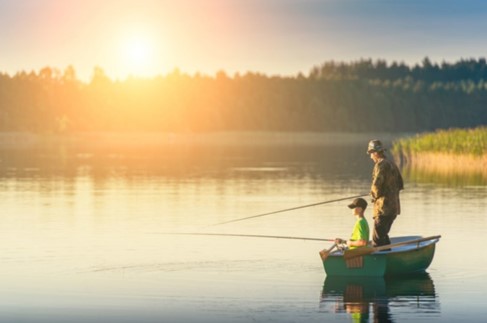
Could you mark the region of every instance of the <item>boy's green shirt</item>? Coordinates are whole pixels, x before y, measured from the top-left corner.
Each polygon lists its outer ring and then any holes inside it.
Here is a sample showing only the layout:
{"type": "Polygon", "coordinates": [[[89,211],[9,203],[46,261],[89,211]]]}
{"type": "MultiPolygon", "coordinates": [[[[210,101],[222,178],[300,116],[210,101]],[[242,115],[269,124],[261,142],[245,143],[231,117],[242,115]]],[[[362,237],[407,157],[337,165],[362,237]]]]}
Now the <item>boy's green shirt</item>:
{"type": "MultiPolygon", "coordinates": [[[[369,240],[369,228],[367,220],[363,217],[360,217],[356,222],[353,229],[351,237],[351,240],[355,241],[360,240],[364,240],[368,242],[369,240]]],[[[358,247],[350,247],[350,249],[354,249],[358,247]]]]}

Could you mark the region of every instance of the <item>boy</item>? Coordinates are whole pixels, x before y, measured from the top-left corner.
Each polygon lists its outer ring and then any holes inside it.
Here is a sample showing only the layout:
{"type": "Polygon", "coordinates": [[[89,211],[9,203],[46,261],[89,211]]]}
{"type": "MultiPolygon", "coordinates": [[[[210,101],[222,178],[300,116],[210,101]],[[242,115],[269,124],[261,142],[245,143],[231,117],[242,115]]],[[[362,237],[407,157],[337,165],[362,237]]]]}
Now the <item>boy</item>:
{"type": "Polygon", "coordinates": [[[356,198],[348,207],[353,210],[353,214],[357,219],[353,228],[352,234],[350,239],[345,241],[339,238],[334,239],[336,244],[346,243],[349,249],[354,249],[360,247],[367,246],[369,239],[369,228],[368,223],[364,216],[364,212],[367,207],[367,202],[361,198],[356,198]]]}

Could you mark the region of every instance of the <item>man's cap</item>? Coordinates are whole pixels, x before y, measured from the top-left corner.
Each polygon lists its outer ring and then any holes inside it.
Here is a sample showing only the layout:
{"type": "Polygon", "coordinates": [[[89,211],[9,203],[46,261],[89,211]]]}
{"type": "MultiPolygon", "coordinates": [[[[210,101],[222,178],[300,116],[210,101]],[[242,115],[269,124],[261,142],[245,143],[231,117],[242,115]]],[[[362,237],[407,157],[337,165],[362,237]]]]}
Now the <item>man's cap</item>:
{"type": "Polygon", "coordinates": [[[352,203],[347,206],[351,209],[357,208],[355,207],[360,207],[364,210],[366,209],[368,204],[365,199],[361,198],[355,198],[352,203]]]}
{"type": "Polygon", "coordinates": [[[382,152],[386,150],[383,146],[380,140],[372,140],[370,141],[369,141],[367,153],[370,154],[373,152],[382,152]]]}

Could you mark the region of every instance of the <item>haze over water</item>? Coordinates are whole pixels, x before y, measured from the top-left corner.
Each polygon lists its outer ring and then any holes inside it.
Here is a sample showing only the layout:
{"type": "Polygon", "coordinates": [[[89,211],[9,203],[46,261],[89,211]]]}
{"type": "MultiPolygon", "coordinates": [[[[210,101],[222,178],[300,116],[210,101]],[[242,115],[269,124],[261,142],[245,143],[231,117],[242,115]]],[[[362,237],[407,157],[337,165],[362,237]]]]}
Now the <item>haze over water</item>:
{"type": "MultiPolygon", "coordinates": [[[[357,310],[350,304],[358,302],[364,315],[395,321],[439,322],[452,321],[481,322],[485,316],[486,259],[481,250],[487,213],[487,186],[481,183],[434,181],[413,176],[405,178],[405,189],[401,196],[403,212],[394,224],[391,235],[443,235],[427,275],[408,280],[401,279],[354,282],[327,279],[317,252],[330,243],[295,240],[165,235],[169,232],[207,232],[276,235],[323,238],[348,237],[355,221],[344,201],[217,226],[213,224],[262,213],[366,193],[369,189],[372,162],[364,152],[368,140],[380,135],[388,143],[393,137],[384,135],[264,134],[243,134],[106,136],[97,135],[79,140],[66,141],[13,138],[3,139],[0,154],[0,207],[2,211],[0,255],[0,282],[2,286],[0,321],[37,322],[300,322],[351,321],[357,310]],[[345,292],[357,284],[361,286],[362,297],[351,301],[345,292]]],[[[373,223],[368,209],[365,217],[373,223]]]]}

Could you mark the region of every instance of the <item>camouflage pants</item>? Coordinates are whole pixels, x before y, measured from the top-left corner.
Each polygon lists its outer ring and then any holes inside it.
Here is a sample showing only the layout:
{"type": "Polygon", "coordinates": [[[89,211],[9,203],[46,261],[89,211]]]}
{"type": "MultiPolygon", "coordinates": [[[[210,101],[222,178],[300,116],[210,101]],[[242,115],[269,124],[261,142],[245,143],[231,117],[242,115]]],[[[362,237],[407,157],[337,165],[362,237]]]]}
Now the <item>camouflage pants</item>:
{"type": "Polygon", "coordinates": [[[398,215],[381,215],[383,216],[378,216],[374,218],[374,223],[373,236],[372,238],[374,247],[390,244],[389,232],[393,223],[397,216],[398,215]]]}

